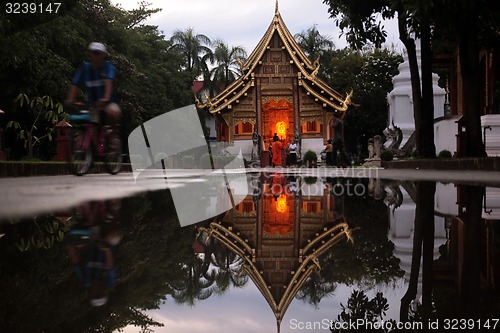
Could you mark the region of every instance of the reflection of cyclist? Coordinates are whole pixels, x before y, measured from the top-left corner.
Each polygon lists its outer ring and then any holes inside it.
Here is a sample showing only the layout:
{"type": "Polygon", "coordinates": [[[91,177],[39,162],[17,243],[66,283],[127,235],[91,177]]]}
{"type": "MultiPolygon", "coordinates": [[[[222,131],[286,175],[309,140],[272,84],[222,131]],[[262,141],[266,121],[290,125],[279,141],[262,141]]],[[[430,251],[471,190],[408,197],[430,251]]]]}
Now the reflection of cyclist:
{"type": "Polygon", "coordinates": [[[116,208],[113,202],[98,202],[94,204],[87,203],[82,206],[81,211],[83,220],[74,227],[66,236],[66,249],[75,274],[78,278],[88,290],[91,304],[94,306],[101,306],[107,303],[109,292],[116,282],[116,274],[114,254],[122,236],[119,226],[115,219],[116,208]]]}
{"type": "MultiPolygon", "coordinates": [[[[85,89],[87,93],[89,106],[91,110],[92,121],[96,123],[101,123],[100,114],[100,110],[104,111],[105,117],[103,123],[112,127],[114,132],[118,134],[118,125],[120,120],[121,112],[120,108],[114,100],[113,91],[113,82],[115,78],[115,68],[113,64],[106,60],[107,52],[104,44],[96,42],[92,42],[88,48],[88,52],[89,62],[85,62],[79,67],[72,80],[72,86],[65,101],[66,105],[71,105],[74,101],[79,89],[85,89]]],[[[112,145],[119,144],[118,135],[115,135],[111,143],[112,145]]]]}

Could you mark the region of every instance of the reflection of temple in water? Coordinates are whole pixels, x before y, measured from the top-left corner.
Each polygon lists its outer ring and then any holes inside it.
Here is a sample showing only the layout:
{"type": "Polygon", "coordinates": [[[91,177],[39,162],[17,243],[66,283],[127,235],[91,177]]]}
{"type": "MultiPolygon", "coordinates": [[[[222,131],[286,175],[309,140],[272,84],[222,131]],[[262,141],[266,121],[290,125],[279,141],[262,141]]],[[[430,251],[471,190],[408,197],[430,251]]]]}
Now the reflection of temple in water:
{"type": "Polygon", "coordinates": [[[287,180],[284,175],[277,173],[263,182],[254,196],[249,196],[234,209],[227,212],[222,219],[214,221],[208,226],[198,228],[199,232],[207,236],[216,238],[245,261],[243,268],[265,298],[275,315],[279,332],[281,322],[288,307],[299,290],[312,273],[321,269],[318,258],[337,242],[350,239],[350,230],[343,215],[343,198],[329,194],[323,183],[314,178],[308,179],[308,184],[301,185],[301,178],[287,180]]]}

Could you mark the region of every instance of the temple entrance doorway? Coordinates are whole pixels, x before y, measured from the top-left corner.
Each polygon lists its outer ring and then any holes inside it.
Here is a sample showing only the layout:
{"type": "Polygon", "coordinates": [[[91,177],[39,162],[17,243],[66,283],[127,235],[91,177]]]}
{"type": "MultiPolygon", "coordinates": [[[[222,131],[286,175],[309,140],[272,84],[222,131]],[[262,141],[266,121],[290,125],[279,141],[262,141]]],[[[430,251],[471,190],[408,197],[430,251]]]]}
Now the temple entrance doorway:
{"type": "Polygon", "coordinates": [[[273,138],[275,132],[285,147],[294,140],[294,119],[293,104],[283,99],[277,100],[271,99],[262,105],[262,138],[266,147],[268,147],[273,138]]]}

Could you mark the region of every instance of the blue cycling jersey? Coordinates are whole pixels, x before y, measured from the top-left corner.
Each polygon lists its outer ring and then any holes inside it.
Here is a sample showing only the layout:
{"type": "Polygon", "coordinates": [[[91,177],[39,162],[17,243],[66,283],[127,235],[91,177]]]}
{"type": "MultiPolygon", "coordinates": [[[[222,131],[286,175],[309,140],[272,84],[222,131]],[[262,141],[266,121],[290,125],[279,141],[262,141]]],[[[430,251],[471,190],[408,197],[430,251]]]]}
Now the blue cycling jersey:
{"type": "MultiPolygon", "coordinates": [[[[90,62],[85,62],[79,67],[72,80],[72,84],[78,86],[82,89],[86,89],[88,96],[88,104],[91,106],[95,106],[97,101],[104,97],[104,89],[106,80],[110,79],[115,80],[115,66],[108,61],[104,61],[100,69],[92,69],[90,62]]],[[[114,101],[113,93],[110,100],[114,101]]]]}

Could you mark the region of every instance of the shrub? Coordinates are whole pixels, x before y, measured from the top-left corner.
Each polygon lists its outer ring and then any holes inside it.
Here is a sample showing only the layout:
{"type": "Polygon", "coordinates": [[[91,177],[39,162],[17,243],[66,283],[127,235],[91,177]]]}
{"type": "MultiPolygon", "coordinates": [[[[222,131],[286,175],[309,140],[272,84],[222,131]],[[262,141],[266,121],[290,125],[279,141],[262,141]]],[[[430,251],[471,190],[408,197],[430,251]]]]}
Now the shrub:
{"type": "Polygon", "coordinates": [[[311,185],[316,184],[317,180],[317,177],[313,177],[307,176],[309,177],[304,177],[304,182],[309,185],[311,185]]]}
{"type": "Polygon", "coordinates": [[[448,159],[452,158],[452,155],[450,151],[447,150],[443,150],[439,152],[438,157],[438,158],[443,159],[448,159]]]}
{"type": "Polygon", "coordinates": [[[306,167],[316,167],[317,159],[317,155],[314,151],[308,150],[304,155],[302,161],[303,159],[303,165],[304,163],[306,167]]]}
{"type": "Polygon", "coordinates": [[[306,162],[310,161],[312,162],[316,162],[317,160],[317,155],[314,151],[310,150],[309,150],[304,154],[303,159],[303,161],[306,162]]]}
{"type": "Polygon", "coordinates": [[[211,165],[210,156],[207,152],[200,157],[199,166],[202,168],[207,169],[211,169],[212,166],[211,165]]]}
{"type": "Polygon", "coordinates": [[[185,156],[183,157],[182,158],[182,164],[184,168],[193,168],[194,164],[194,162],[195,158],[192,156],[185,156]]]}
{"type": "MultiPolygon", "coordinates": [[[[168,157],[166,153],[162,152],[158,153],[157,153],[154,158],[155,158],[155,167],[160,168],[162,168],[162,161],[163,159],[165,164],[167,162],[168,157]]],[[[147,167],[146,165],[145,167],[147,167]]]]}
{"type": "Polygon", "coordinates": [[[392,150],[390,150],[386,149],[388,150],[383,150],[380,154],[380,159],[383,161],[392,161],[394,157],[394,154],[392,150]]]}

